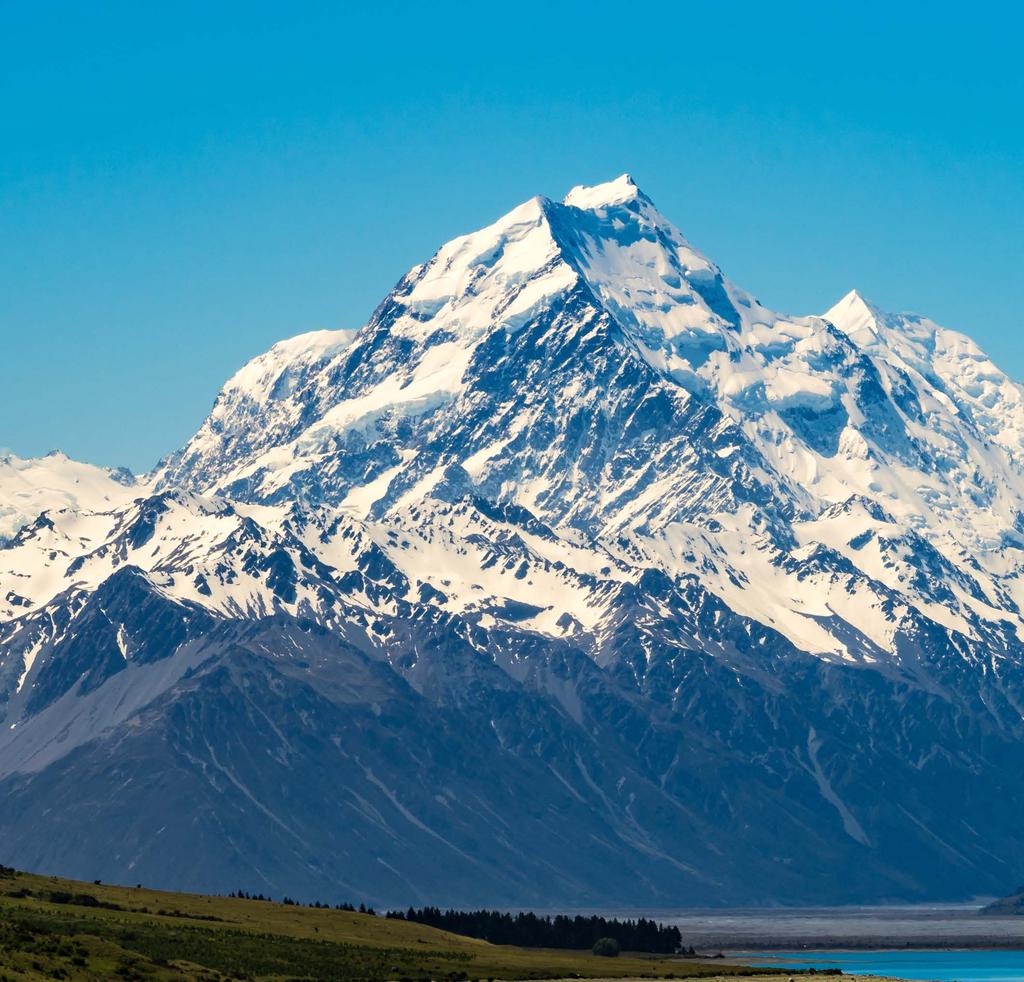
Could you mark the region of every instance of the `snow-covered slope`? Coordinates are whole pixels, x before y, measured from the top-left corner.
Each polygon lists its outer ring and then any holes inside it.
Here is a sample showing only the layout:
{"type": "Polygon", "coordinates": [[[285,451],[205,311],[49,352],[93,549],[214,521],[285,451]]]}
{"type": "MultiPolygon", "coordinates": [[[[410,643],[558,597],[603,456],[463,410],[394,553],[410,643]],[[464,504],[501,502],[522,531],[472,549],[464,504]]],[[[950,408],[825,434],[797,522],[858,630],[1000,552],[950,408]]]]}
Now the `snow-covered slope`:
{"type": "Polygon", "coordinates": [[[42,458],[24,459],[12,455],[0,456],[0,541],[10,538],[22,527],[44,511],[66,509],[81,511],[101,510],[129,500],[135,488],[135,478],[126,470],[110,470],[74,461],[57,450],[42,458]]]}
{"type": "MultiPolygon", "coordinates": [[[[317,892],[343,881],[374,898],[434,900],[680,902],[949,897],[997,887],[1004,863],[1024,861],[1015,826],[1024,773],[1024,394],[969,339],[914,316],[884,314],[853,292],[822,317],[774,313],[730,281],[627,178],[572,190],[561,203],[536,197],[408,271],[360,331],[317,332],[282,342],[231,377],[196,436],[137,488],[27,510],[0,556],[0,783],[23,817],[69,807],[62,790],[86,779],[111,793],[90,798],[90,820],[126,830],[116,801],[127,759],[134,787],[145,788],[147,768],[169,769],[209,807],[207,860],[192,876],[145,842],[106,866],[100,852],[75,867],[84,876],[143,867],[175,885],[239,884],[239,872],[317,892]],[[445,877],[403,848],[402,841],[439,843],[445,877]],[[225,809],[240,823],[226,842],[217,795],[243,796],[225,809]],[[333,837],[330,814],[344,814],[356,845],[333,837]],[[241,842],[266,842],[278,843],[247,866],[241,842]],[[319,789],[314,801],[290,798],[292,785],[319,789]],[[545,846],[537,816],[560,846],[545,846]]],[[[26,818],[0,822],[0,833],[40,862],[53,853],[26,818]]]]}
{"type": "Polygon", "coordinates": [[[145,571],[166,595],[199,603],[220,614],[243,617],[262,617],[282,604],[292,613],[317,612],[319,562],[298,541],[265,527],[251,516],[259,510],[235,506],[222,499],[204,498],[185,492],[167,492],[135,498],[128,506],[103,512],[47,512],[21,530],[0,553],[0,619],[44,605],[71,587],[92,591],[121,568],[130,567],[145,571]]]}

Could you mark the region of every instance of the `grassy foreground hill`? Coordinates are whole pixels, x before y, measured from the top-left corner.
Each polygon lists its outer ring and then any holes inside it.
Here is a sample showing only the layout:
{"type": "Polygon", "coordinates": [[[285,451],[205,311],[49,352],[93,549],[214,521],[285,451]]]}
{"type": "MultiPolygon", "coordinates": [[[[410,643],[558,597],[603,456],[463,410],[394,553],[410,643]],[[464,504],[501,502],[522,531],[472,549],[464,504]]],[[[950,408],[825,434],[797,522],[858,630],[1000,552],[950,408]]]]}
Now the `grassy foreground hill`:
{"type": "Polygon", "coordinates": [[[745,974],[742,969],[665,957],[653,958],[626,954],[611,960],[582,952],[498,946],[416,924],[345,911],[309,908],[262,901],[175,893],[75,881],[17,872],[0,867],[0,981],[30,979],[214,980],[233,979],[266,980],[469,980],[567,978],[687,978],[745,974]]]}

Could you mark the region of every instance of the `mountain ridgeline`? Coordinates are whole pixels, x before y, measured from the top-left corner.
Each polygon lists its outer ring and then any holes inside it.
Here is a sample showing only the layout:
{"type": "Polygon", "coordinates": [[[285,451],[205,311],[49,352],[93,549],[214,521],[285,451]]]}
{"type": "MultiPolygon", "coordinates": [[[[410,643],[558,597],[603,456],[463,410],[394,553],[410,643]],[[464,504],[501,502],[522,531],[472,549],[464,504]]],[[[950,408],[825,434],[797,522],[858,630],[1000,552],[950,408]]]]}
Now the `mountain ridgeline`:
{"type": "Polygon", "coordinates": [[[947,899],[997,892],[1024,867],[1019,817],[1024,798],[1024,393],[969,338],[915,315],[886,314],[853,291],[823,316],[790,317],[767,309],[694,248],[627,176],[553,201],[536,197],[408,271],[359,331],[318,331],[281,342],[229,378],[196,436],[142,479],[54,456],[0,464],[0,861],[69,875],[222,893],[230,889],[335,902],[358,895],[379,906],[603,907],[947,899]]]}

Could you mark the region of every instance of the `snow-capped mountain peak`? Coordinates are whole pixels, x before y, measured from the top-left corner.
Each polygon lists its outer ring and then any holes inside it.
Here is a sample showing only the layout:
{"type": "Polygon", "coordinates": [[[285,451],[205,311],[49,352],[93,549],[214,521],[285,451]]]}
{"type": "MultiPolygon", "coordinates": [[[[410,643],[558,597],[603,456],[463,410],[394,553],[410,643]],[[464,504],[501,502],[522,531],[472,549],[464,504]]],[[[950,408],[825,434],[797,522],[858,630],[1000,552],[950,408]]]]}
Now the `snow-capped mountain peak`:
{"type": "Polygon", "coordinates": [[[857,290],[853,289],[824,314],[823,318],[833,323],[859,344],[869,344],[878,334],[880,321],[884,320],[885,314],[877,307],[869,301],[857,290]]]}
{"type": "Polygon", "coordinates": [[[570,190],[563,200],[563,204],[586,210],[594,210],[631,201],[642,200],[649,203],[650,199],[642,192],[629,174],[625,173],[613,180],[592,186],[578,185],[570,190]]]}
{"type": "MultiPolygon", "coordinates": [[[[627,175],[605,184],[574,188],[561,203],[534,197],[479,231],[458,237],[406,275],[364,328],[335,348],[301,338],[276,347],[229,382],[208,422],[168,469],[163,480],[267,503],[291,500],[325,502],[360,520],[397,519],[469,493],[526,509],[556,530],[575,525],[615,556],[622,550],[604,537],[627,534],[634,552],[674,574],[695,572],[729,604],[766,624],[779,624],[795,644],[823,652],[848,650],[815,619],[850,604],[840,597],[814,602],[814,617],[782,598],[793,589],[784,576],[770,602],[753,596],[743,583],[773,579],[795,545],[788,523],[801,521],[800,542],[813,542],[816,517],[850,499],[863,500],[909,526],[951,563],[966,548],[989,570],[974,588],[990,599],[981,617],[998,608],[1002,589],[988,577],[1007,573],[1002,559],[986,559],[1016,524],[1024,477],[984,446],[1006,412],[980,404],[967,379],[977,353],[966,340],[917,317],[887,315],[854,290],[823,317],[791,317],[766,309],[691,245],[627,175]],[[746,553],[736,548],[753,527],[770,546],[746,553]],[[629,428],[655,407],[660,416],[634,437],[629,428]],[[622,427],[609,446],[591,442],[607,427],[622,427]],[[681,444],[674,444],[699,415],[708,417],[681,444]],[[934,354],[961,352],[954,368],[934,354]]],[[[894,643],[873,630],[871,606],[847,615],[885,649],[894,643]]],[[[870,520],[850,519],[850,540],[869,532],[870,520]]],[[[866,575],[887,583],[884,557],[866,575]]],[[[818,530],[835,550],[834,523],[818,530]]],[[[585,624],[593,615],[575,607],[570,616],[585,624]]],[[[908,602],[922,609],[933,602],[917,595],[908,602]]]]}
{"type": "Polygon", "coordinates": [[[910,313],[893,314],[868,301],[856,291],[852,291],[822,316],[848,336],[864,351],[906,373],[922,391],[929,393],[966,426],[974,428],[982,438],[998,446],[1019,463],[1024,461],[1024,388],[1001,371],[969,336],[941,326],[926,317],[910,313]]]}

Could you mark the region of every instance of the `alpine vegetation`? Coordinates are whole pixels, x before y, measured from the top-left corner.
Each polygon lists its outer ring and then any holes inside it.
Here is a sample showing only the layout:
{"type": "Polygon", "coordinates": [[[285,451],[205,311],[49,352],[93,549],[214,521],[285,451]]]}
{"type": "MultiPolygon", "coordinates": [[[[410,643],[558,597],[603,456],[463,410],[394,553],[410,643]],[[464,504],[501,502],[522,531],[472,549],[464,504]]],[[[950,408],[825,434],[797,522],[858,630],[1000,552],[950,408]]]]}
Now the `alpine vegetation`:
{"type": "Polygon", "coordinates": [[[946,899],[1002,891],[1010,871],[1024,868],[1019,816],[1024,799],[1024,395],[971,340],[919,316],[885,314],[853,291],[823,316],[782,316],[733,284],[626,178],[572,190],[562,203],[535,197],[480,231],[455,239],[403,276],[360,330],[309,333],[278,344],[229,379],[195,437],[142,479],[53,457],[0,464],[0,861],[68,875],[222,893],[231,889],[334,902],[356,895],[380,904],[557,906],[946,899]]]}

